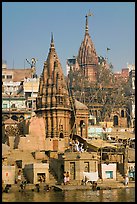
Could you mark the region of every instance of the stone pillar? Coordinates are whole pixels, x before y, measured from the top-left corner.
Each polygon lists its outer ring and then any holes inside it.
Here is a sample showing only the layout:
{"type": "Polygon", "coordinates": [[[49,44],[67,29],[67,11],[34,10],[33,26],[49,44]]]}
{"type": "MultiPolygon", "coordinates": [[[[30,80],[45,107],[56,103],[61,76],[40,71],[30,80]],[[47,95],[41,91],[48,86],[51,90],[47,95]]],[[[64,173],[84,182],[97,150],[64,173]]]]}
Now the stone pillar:
{"type": "Polygon", "coordinates": [[[59,136],[57,134],[57,124],[56,113],[54,111],[53,116],[53,129],[54,137],[55,137],[59,136]]]}
{"type": "Polygon", "coordinates": [[[128,147],[129,149],[128,145],[126,145],[124,155],[124,174],[125,176],[128,172],[128,147]]]}
{"type": "Polygon", "coordinates": [[[14,143],[15,137],[13,136],[9,136],[9,144],[11,149],[14,149],[14,143]]]}

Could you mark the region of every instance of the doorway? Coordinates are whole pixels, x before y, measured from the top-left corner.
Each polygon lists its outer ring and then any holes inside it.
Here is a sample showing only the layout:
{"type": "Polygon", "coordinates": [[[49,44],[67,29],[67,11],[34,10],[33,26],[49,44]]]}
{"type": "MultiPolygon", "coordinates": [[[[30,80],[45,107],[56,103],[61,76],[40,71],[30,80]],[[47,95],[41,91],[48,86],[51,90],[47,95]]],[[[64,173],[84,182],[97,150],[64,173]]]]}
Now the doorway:
{"type": "Polygon", "coordinates": [[[118,116],[116,115],[114,115],[114,121],[113,119],[114,123],[113,121],[114,127],[117,126],[118,126],[118,116]]]}

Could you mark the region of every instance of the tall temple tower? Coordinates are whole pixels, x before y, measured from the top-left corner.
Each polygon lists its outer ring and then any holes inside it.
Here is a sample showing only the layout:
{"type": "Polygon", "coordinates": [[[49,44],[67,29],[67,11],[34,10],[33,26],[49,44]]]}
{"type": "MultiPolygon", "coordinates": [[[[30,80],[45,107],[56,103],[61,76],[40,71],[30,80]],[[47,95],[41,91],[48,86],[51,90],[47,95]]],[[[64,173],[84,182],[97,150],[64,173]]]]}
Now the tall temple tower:
{"type": "Polygon", "coordinates": [[[50,141],[53,140],[53,150],[58,150],[60,141],[65,140],[66,146],[68,145],[68,138],[71,132],[71,119],[70,121],[71,115],[71,106],[69,98],[69,95],[66,82],[65,81],[63,73],[59,59],[55,50],[53,37],[53,33],[51,37],[51,42],[49,52],[47,59],[44,63],[44,66],[42,74],[40,78],[39,90],[37,100],[37,109],[36,113],[41,116],[45,118],[45,130],[46,136],[45,134],[46,139],[50,139],[50,141]]]}
{"type": "Polygon", "coordinates": [[[54,44],[53,36],[52,34],[51,39],[50,47],[47,59],[44,63],[43,69],[42,73],[40,77],[38,94],[36,100],[36,110],[32,114],[31,118],[27,118],[24,122],[24,128],[23,132],[26,137],[20,137],[20,140],[15,140],[16,144],[14,144],[17,148],[21,150],[42,151],[50,151],[63,152],[70,148],[69,143],[70,140],[74,134],[82,137],[87,139],[88,131],[88,116],[89,114],[88,107],[76,100],[71,94],[72,94],[68,87],[64,77],[60,62],[55,49],[54,44]]]}
{"type": "Polygon", "coordinates": [[[80,47],[79,50],[77,59],[79,64],[80,68],[82,68],[85,78],[86,76],[90,82],[95,82],[96,80],[96,68],[98,64],[98,57],[95,50],[94,45],[90,37],[88,29],[88,17],[92,15],[91,13],[90,13],[85,16],[86,18],[85,34],[84,39],[82,42],[80,47]]]}

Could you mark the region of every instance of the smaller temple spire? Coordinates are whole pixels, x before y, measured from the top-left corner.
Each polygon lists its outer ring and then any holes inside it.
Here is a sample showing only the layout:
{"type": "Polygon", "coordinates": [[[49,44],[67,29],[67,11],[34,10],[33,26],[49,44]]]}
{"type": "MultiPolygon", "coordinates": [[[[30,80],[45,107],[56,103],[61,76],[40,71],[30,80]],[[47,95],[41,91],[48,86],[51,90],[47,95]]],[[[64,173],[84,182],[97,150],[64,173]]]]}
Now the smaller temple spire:
{"type": "Polygon", "coordinates": [[[88,14],[86,14],[85,18],[86,16],[86,21],[85,34],[89,33],[88,32],[88,18],[89,16],[93,16],[93,15],[90,11],[90,9],[88,14]]]}
{"type": "Polygon", "coordinates": [[[88,33],[88,15],[84,16],[86,17],[86,22],[85,33],[88,33]]]}
{"type": "Polygon", "coordinates": [[[51,33],[51,42],[50,47],[53,48],[54,48],[54,42],[53,37],[53,33],[51,33]]]}

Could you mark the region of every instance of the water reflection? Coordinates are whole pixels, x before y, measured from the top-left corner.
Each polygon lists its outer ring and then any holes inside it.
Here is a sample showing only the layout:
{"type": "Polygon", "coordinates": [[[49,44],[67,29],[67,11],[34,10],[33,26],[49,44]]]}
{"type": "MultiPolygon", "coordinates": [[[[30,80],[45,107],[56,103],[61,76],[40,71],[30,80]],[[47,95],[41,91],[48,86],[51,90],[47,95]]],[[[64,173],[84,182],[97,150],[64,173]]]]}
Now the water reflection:
{"type": "Polygon", "coordinates": [[[91,190],[84,191],[78,190],[72,191],[68,191],[60,192],[62,191],[54,192],[55,191],[47,192],[34,192],[30,191],[22,192],[15,192],[3,193],[2,196],[2,201],[5,202],[135,202],[135,188],[129,188],[127,189],[126,188],[122,189],[104,190],[94,191],[89,191],[91,190]]]}

